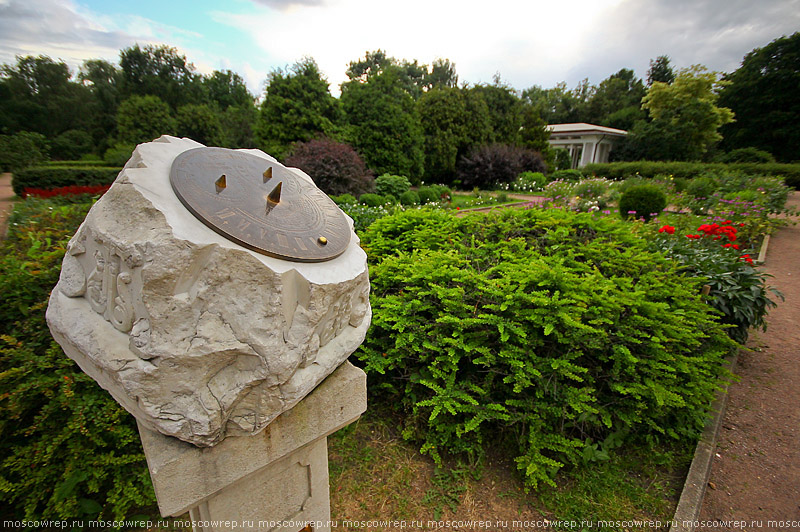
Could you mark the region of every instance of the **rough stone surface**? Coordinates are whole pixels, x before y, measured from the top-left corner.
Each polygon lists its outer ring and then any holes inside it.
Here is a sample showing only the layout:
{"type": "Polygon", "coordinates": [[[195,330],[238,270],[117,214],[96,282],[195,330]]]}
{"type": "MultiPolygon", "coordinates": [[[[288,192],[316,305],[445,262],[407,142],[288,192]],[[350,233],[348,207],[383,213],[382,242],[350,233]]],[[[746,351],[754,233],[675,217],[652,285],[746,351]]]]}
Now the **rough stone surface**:
{"type": "MultiPolygon", "coordinates": [[[[363,340],[371,317],[366,256],[353,232],[348,249],[338,258],[321,263],[297,263],[264,256],[223,238],[198,220],[178,200],[169,183],[170,164],[179,153],[202,145],[190,140],[165,136],[137,148],[109,191],[97,202],[69,244],[60,279],[52,294],[46,317],[52,333],[68,355],[105,388],[147,428],[201,446],[213,446],[229,435],[255,434],[303,398],[348,357],[363,340]]],[[[246,150],[269,161],[276,161],[258,150],[246,150]]],[[[304,179],[312,180],[299,170],[291,169],[304,179]]]]}

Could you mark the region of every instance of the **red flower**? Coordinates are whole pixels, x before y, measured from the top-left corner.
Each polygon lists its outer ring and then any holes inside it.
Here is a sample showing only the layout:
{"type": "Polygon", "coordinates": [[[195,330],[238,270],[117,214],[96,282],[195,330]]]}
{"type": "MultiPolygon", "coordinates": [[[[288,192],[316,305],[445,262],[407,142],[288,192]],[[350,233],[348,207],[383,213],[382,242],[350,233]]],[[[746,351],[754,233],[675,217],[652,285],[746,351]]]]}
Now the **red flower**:
{"type": "Polygon", "coordinates": [[[659,233],[661,233],[665,232],[669,234],[674,234],[675,230],[675,228],[666,224],[659,229],[659,233]]]}
{"type": "Polygon", "coordinates": [[[689,234],[685,236],[690,239],[700,239],[701,237],[701,235],[697,234],[689,234]]]}

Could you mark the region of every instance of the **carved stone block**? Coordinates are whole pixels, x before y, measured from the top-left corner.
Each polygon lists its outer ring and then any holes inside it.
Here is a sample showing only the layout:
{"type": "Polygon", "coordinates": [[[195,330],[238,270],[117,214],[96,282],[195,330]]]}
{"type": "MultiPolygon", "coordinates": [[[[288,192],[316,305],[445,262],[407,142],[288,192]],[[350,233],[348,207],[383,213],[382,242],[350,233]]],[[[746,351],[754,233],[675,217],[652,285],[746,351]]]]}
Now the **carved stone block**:
{"type": "MultiPolygon", "coordinates": [[[[181,152],[202,146],[194,141],[166,136],[138,147],[109,191],[94,205],[69,245],[59,282],[52,293],[46,317],[53,336],[74,360],[147,428],[199,446],[213,446],[229,435],[257,434],[281,413],[293,407],[344,361],[362,343],[371,318],[366,257],[354,232],[344,253],[324,263],[291,262],[256,253],[224,238],[196,219],[178,200],[169,183],[170,164],[181,152]]],[[[258,150],[246,150],[277,166],[278,162],[258,150]]],[[[296,168],[289,170],[312,183],[309,177],[296,168]]]]}

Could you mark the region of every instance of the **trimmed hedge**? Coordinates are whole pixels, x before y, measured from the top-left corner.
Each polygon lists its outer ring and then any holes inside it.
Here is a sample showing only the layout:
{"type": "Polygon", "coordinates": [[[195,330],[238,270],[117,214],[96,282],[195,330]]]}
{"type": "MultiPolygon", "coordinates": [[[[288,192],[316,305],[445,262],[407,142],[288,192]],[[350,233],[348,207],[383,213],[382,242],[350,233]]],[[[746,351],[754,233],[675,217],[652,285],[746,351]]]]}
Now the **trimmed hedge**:
{"type": "Polygon", "coordinates": [[[60,160],[46,161],[40,164],[41,166],[72,167],[95,167],[108,166],[105,161],[99,159],[97,160],[60,160]]]}
{"type": "Polygon", "coordinates": [[[52,166],[40,166],[24,169],[13,173],[12,186],[16,195],[21,196],[26,188],[49,189],[71,186],[85,186],[110,185],[122,169],[118,167],[88,166],[52,166]]]}
{"type": "Polygon", "coordinates": [[[679,162],[636,161],[634,162],[600,163],[587,164],[583,169],[583,173],[619,180],[638,175],[649,178],[658,175],[670,175],[676,178],[695,178],[708,172],[729,171],[738,172],[750,175],[769,175],[783,177],[787,185],[800,190],[800,164],[766,163],[713,163],[679,162]]]}

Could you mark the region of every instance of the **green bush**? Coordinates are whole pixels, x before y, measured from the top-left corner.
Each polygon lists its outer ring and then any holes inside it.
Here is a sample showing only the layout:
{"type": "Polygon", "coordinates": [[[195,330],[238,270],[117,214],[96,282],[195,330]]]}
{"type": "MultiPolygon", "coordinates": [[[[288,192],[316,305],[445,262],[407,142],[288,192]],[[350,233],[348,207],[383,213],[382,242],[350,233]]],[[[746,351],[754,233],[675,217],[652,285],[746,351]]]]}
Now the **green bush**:
{"type": "Polygon", "coordinates": [[[407,177],[404,176],[394,175],[386,173],[376,178],[375,185],[376,193],[380,195],[386,196],[390,195],[396,198],[400,198],[402,194],[410,189],[411,184],[407,177]]]}
{"type": "Polygon", "coordinates": [[[775,159],[773,155],[768,152],[751,147],[736,149],[724,154],[718,158],[718,162],[725,163],[738,163],[742,162],[747,163],[774,163],[775,159]]]}
{"type": "Polygon", "coordinates": [[[522,172],[515,181],[510,184],[509,190],[520,192],[535,192],[542,191],[547,184],[548,180],[544,174],[540,172],[522,172]]]}
{"type": "Polygon", "coordinates": [[[49,294],[57,281],[67,242],[83,219],[90,205],[61,198],[55,200],[28,199],[17,204],[9,222],[9,233],[0,250],[0,290],[4,291],[0,309],[0,506],[3,519],[121,519],[144,507],[154,505],[155,499],[134,418],[126,412],[98,385],[64,354],[51,337],[44,316],[49,294]]]}
{"type": "Polygon", "coordinates": [[[46,166],[69,167],[87,167],[104,166],[108,166],[104,160],[86,160],[83,159],[79,160],[72,160],[50,161],[45,161],[37,166],[46,166]]]}
{"type": "Polygon", "coordinates": [[[579,181],[585,175],[581,170],[573,169],[568,169],[566,170],[559,170],[552,173],[549,177],[550,181],[560,180],[565,181],[579,181]]]}
{"type": "Polygon", "coordinates": [[[69,130],[54,138],[51,144],[51,157],[58,159],[69,160],[73,160],[78,159],[84,155],[88,154],[94,149],[94,143],[90,134],[82,130],[69,130]]]}
{"type": "Polygon", "coordinates": [[[25,168],[14,173],[12,181],[12,188],[18,196],[27,188],[49,189],[75,185],[109,185],[115,180],[121,169],[117,167],[80,166],[57,166],[53,165],[25,168]]]}
{"type": "Polygon", "coordinates": [[[657,217],[664,209],[667,205],[667,199],[666,195],[659,187],[652,185],[641,185],[632,187],[623,193],[619,201],[619,211],[622,218],[626,219],[631,217],[636,218],[643,218],[647,222],[653,217],[657,217]]]}
{"type": "Polygon", "coordinates": [[[706,198],[710,198],[718,188],[717,182],[712,177],[699,177],[690,181],[686,189],[687,193],[697,199],[706,198]]]}
{"type": "Polygon", "coordinates": [[[572,161],[570,156],[569,151],[563,148],[555,148],[555,170],[566,170],[571,169],[572,161]]]}
{"type": "Polygon", "coordinates": [[[123,167],[129,160],[136,146],[132,144],[117,144],[112,147],[107,149],[103,155],[103,159],[107,166],[116,166],[123,167]]]}
{"type": "Polygon", "coordinates": [[[427,186],[423,186],[418,189],[417,192],[420,199],[420,204],[427,204],[437,202],[441,199],[434,188],[427,186]]]}
{"type": "Polygon", "coordinates": [[[368,206],[372,207],[376,207],[380,206],[385,205],[390,202],[383,196],[376,194],[370,193],[366,193],[359,196],[359,202],[368,206]]]}
{"type": "Polygon", "coordinates": [[[406,206],[410,206],[419,205],[421,202],[419,194],[416,191],[408,190],[400,195],[399,200],[400,204],[406,206]]]}
{"type": "Polygon", "coordinates": [[[353,195],[349,194],[343,194],[338,196],[330,196],[333,201],[338,205],[351,204],[355,204],[359,202],[353,195]]]}
{"type": "Polygon", "coordinates": [[[4,172],[15,172],[22,169],[39,163],[47,159],[49,151],[49,144],[44,136],[40,134],[22,131],[11,135],[0,135],[0,170],[4,172]]]}
{"type": "Polygon", "coordinates": [[[654,177],[660,174],[680,178],[692,179],[710,172],[736,172],[748,175],[767,175],[781,177],[787,185],[795,189],[800,189],[800,164],[762,163],[728,163],[667,162],[647,161],[637,161],[635,162],[600,163],[587,164],[583,169],[585,173],[617,180],[621,180],[631,176],[654,177]]]}
{"type": "Polygon", "coordinates": [[[353,219],[355,231],[360,234],[368,227],[377,220],[388,215],[394,210],[393,206],[380,205],[378,206],[370,206],[360,203],[345,203],[338,206],[353,219]]]}
{"type": "Polygon", "coordinates": [[[710,308],[700,300],[698,282],[677,273],[675,263],[647,249],[647,242],[632,235],[623,222],[554,210],[507,211],[495,216],[453,217],[439,211],[411,210],[376,220],[361,238],[370,261],[373,319],[365,344],[354,355],[370,376],[372,400],[380,400],[404,414],[404,437],[420,442],[422,451],[440,461],[447,453],[479,458],[489,445],[512,447],[528,484],[551,483],[556,471],[566,463],[580,463],[586,447],[611,435],[631,434],[638,438],[694,438],[702,428],[708,406],[718,385],[722,359],[733,346],[710,308]]]}
{"type": "Polygon", "coordinates": [[[430,188],[434,190],[438,198],[437,202],[438,201],[442,201],[447,202],[451,200],[451,193],[452,193],[451,189],[447,186],[439,184],[434,185],[430,185],[430,188]]]}

